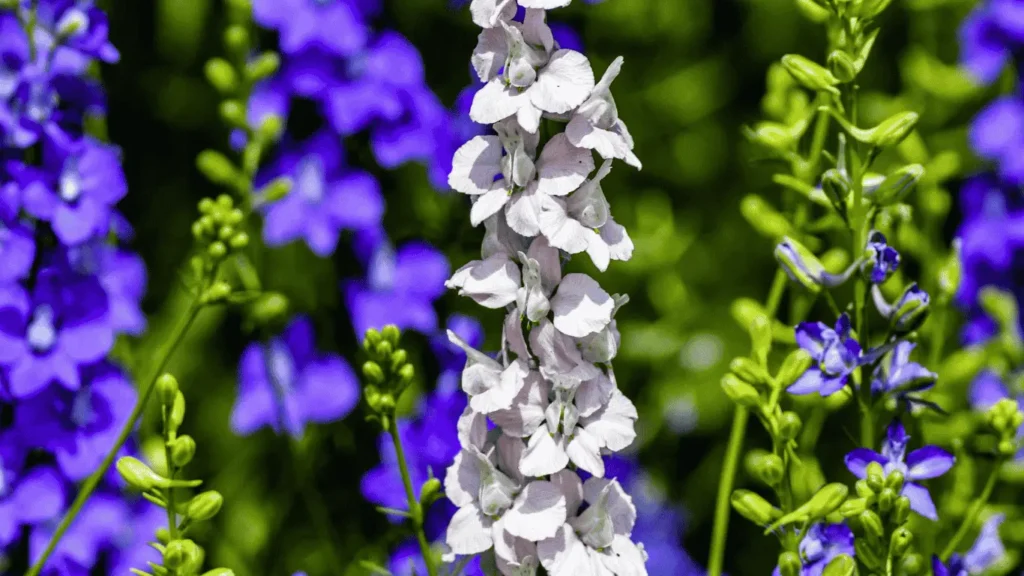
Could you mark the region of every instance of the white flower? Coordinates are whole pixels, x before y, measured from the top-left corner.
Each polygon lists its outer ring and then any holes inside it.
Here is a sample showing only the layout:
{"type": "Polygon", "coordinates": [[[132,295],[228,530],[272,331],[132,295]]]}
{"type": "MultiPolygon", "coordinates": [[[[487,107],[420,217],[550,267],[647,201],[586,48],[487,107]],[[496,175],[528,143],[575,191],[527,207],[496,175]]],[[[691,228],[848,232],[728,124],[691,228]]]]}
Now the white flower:
{"type": "Polygon", "coordinates": [[[586,101],[579,106],[566,128],[566,134],[574,145],[597,151],[604,159],[618,158],[639,169],[643,166],[632,151],[634,142],[624,123],[619,119],[616,105],[610,91],[610,86],[621,70],[623,59],[621,55],[613,61],[586,101]]]}
{"type": "Polygon", "coordinates": [[[517,4],[515,0],[472,0],[470,7],[473,22],[482,28],[491,28],[499,25],[499,22],[503,21],[507,22],[515,16],[517,4]]]}
{"type": "Polygon", "coordinates": [[[536,549],[536,543],[513,535],[505,531],[504,518],[494,523],[493,528],[494,547],[496,564],[500,572],[506,576],[534,576],[539,566],[536,549]]]}
{"type": "Polygon", "coordinates": [[[592,179],[588,180],[577,190],[565,199],[546,197],[539,200],[540,213],[537,219],[541,234],[548,238],[552,245],[572,254],[586,251],[599,270],[606,270],[610,260],[630,260],[634,246],[625,229],[611,218],[608,204],[600,185],[601,180],[611,171],[611,161],[607,159],[592,179]]]}
{"type": "Polygon", "coordinates": [[[519,312],[532,322],[537,322],[546,317],[550,311],[550,303],[549,298],[561,280],[561,270],[558,251],[550,246],[545,238],[539,236],[532,242],[528,254],[519,253],[519,259],[522,264],[522,285],[517,291],[516,300],[519,312]]]}
{"type": "Polygon", "coordinates": [[[470,398],[470,406],[473,411],[485,414],[511,407],[513,400],[524,386],[526,377],[529,372],[527,363],[523,360],[516,360],[504,368],[500,363],[468,345],[450,329],[447,334],[450,341],[464,350],[467,356],[466,364],[462,374],[462,388],[470,398]]]}
{"type": "Polygon", "coordinates": [[[517,257],[518,253],[527,251],[532,240],[517,233],[509,227],[504,214],[496,214],[484,220],[485,233],[481,248],[482,257],[486,259],[495,254],[502,253],[511,258],[517,257]]]}
{"type": "Polygon", "coordinates": [[[595,280],[584,274],[575,273],[564,276],[552,301],[551,306],[554,313],[554,326],[564,334],[578,338],[582,338],[602,330],[610,323],[615,305],[610,295],[601,288],[595,280]]]}
{"type": "Polygon", "coordinates": [[[468,296],[485,307],[492,308],[500,308],[515,301],[521,282],[520,268],[505,254],[500,252],[490,256],[484,260],[471,261],[457,270],[445,284],[449,289],[456,288],[460,295],[468,296]]]}
{"type": "Polygon", "coordinates": [[[520,0],[520,5],[526,8],[546,9],[545,10],[568,6],[572,0],[520,0]]]}
{"type": "Polygon", "coordinates": [[[574,339],[557,330],[548,319],[544,318],[530,331],[530,347],[539,362],[540,371],[546,378],[554,380],[572,379],[578,382],[591,379],[597,377],[601,372],[594,364],[585,360],[574,339]]]}

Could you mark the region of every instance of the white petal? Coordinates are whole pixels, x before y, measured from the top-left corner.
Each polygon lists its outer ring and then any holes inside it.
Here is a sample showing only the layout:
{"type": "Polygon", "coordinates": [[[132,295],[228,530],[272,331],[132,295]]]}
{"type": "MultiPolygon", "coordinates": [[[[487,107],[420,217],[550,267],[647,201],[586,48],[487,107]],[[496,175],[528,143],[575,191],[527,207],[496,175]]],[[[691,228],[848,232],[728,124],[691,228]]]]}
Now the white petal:
{"type": "Polygon", "coordinates": [[[516,119],[525,131],[531,134],[537,134],[542,116],[542,111],[531,103],[527,102],[517,109],[516,119]]]}
{"type": "Polygon", "coordinates": [[[611,380],[602,371],[598,376],[582,383],[577,390],[574,400],[581,418],[589,417],[606,405],[610,398],[615,387],[611,380]]]}
{"type": "Polygon", "coordinates": [[[556,375],[565,376],[579,380],[588,380],[600,374],[600,370],[591,363],[584,361],[580,352],[572,338],[558,331],[550,321],[544,318],[530,331],[530,348],[539,360],[541,372],[550,378],[556,375]]]}
{"type": "Polygon", "coordinates": [[[473,456],[463,449],[456,456],[453,462],[447,469],[445,480],[445,494],[457,507],[466,507],[475,502],[478,496],[480,485],[480,478],[479,469],[473,456]]]}
{"type": "Polygon", "coordinates": [[[572,462],[578,467],[590,473],[596,477],[603,477],[605,472],[604,462],[601,456],[601,446],[598,440],[586,430],[577,427],[566,448],[566,452],[572,462]]]}
{"type": "Polygon", "coordinates": [[[473,447],[482,450],[486,441],[487,431],[487,417],[474,411],[468,405],[457,422],[458,438],[461,446],[466,447],[473,447]]]}
{"type": "Polygon", "coordinates": [[[446,283],[446,287],[458,289],[458,293],[469,297],[485,307],[497,309],[514,302],[521,280],[519,267],[503,253],[497,253],[484,260],[472,261],[456,271],[446,283]]]}
{"type": "Polygon", "coordinates": [[[566,521],[566,500],[561,490],[551,482],[540,480],[531,483],[517,496],[512,508],[504,517],[506,530],[511,534],[534,542],[553,537],[558,529],[566,521]]]}
{"type": "Polygon", "coordinates": [[[517,357],[525,360],[529,360],[529,352],[526,345],[525,337],[523,333],[521,316],[517,310],[513,310],[507,314],[503,327],[503,336],[505,349],[515,353],[517,357]]]}
{"type": "Polygon", "coordinates": [[[606,328],[599,332],[581,339],[578,344],[584,359],[595,364],[611,362],[617,354],[620,344],[620,334],[616,326],[616,322],[614,319],[606,328]]]}
{"type": "Polygon", "coordinates": [[[553,474],[565,468],[570,460],[562,447],[549,432],[546,426],[542,426],[534,432],[528,443],[526,451],[520,463],[520,470],[525,476],[538,477],[553,474]]]}
{"type": "Polygon", "coordinates": [[[600,230],[600,237],[608,246],[611,259],[622,261],[628,261],[631,257],[633,252],[634,246],[625,228],[609,217],[606,223],[600,230]]]}
{"type": "Polygon", "coordinates": [[[473,22],[482,28],[489,28],[496,27],[500,30],[499,21],[510,21],[515,15],[516,11],[516,2],[512,0],[473,0],[470,7],[473,22]]]}
{"type": "Polygon", "coordinates": [[[567,112],[584,102],[594,86],[594,76],[588,60],[583,54],[572,50],[558,50],[552,56],[547,65],[538,72],[537,80],[526,92],[534,105],[544,111],[557,114],[567,112]]]}
{"type": "Polygon", "coordinates": [[[604,72],[601,78],[595,86],[594,91],[595,95],[603,96],[610,93],[610,87],[613,81],[617,78],[621,71],[625,59],[621,56],[617,56],[604,72]]]}
{"type": "Polygon", "coordinates": [[[586,251],[597,269],[601,271],[606,271],[610,262],[610,255],[608,246],[597,233],[592,230],[587,229],[588,235],[588,243],[586,251]]]}
{"type": "Polygon", "coordinates": [[[498,75],[508,56],[508,45],[506,41],[504,32],[500,26],[495,28],[484,29],[478,36],[478,41],[473,53],[471,60],[474,69],[479,79],[483,82],[487,82],[493,79],[498,75]]]}
{"type": "Polygon", "coordinates": [[[446,542],[454,554],[461,555],[479,554],[492,547],[492,520],[483,515],[482,511],[474,505],[459,508],[450,521],[447,532],[446,542]]]}
{"type": "Polygon", "coordinates": [[[514,400],[510,408],[493,412],[488,417],[507,434],[523,438],[533,435],[544,421],[550,391],[550,387],[537,372],[531,372],[526,378],[524,386],[514,400]]]}
{"type": "Polygon", "coordinates": [[[537,184],[535,180],[523,191],[513,194],[505,210],[507,223],[514,231],[524,236],[533,237],[540,233],[539,222],[539,200],[541,196],[537,192],[537,184]]]}
{"type": "Polygon", "coordinates": [[[491,216],[495,214],[504,207],[510,198],[505,182],[502,180],[493,183],[490,191],[475,197],[476,199],[471,209],[470,218],[472,226],[477,226],[491,216]]]}
{"type": "Polygon", "coordinates": [[[448,178],[449,186],[455,190],[468,194],[479,195],[492,190],[494,183],[495,176],[501,172],[502,145],[498,136],[477,136],[465,143],[454,153],[452,170],[448,178]]]}
{"type": "Polygon", "coordinates": [[[559,487],[566,499],[567,513],[567,517],[573,517],[583,502],[583,485],[577,473],[569,469],[565,469],[555,474],[551,475],[550,480],[552,483],[559,487]]]}
{"type": "Polygon", "coordinates": [[[470,405],[474,410],[486,414],[496,411],[509,408],[513,400],[523,387],[528,370],[526,362],[518,360],[509,365],[500,375],[500,379],[496,383],[492,381],[490,389],[470,397],[470,405]]]}
{"type": "Polygon", "coordinates": [[[608,130],[597,127],[583,114],[575,114],[568,124],[565,133],[570,142],[576,146],[595,151],[605,159],[622,159],[635,167],[640,168],[640,163],[631,150],[631,146],[625,137],[613,130],[608,130]]]}
{"type": "Polygon", "coordinates": [[[558,133],[548,141],[541,153],[537,163],[539,183],[539,191],[544,194],[561,196],[568,194],[578,188],[595,168],[593,158],[589,150],[574,146],[569,140],[564,133],[558,133]]]}
{"type": "Polygon", "coordinates": [[[516,114],[521,107],[530,105],[530,101],[528,91],[520,93],[517,89],[507,87],[503,78],[497,77],[488,81],[474,96],[470,112],[470,116],[473,121],[483,124],[492,124],[516,114]]]}
{"type": "Polygon", "coordinates": [[[500,572],[506,576],[535,576],[539,563],[536,550],[536,544],[527,540],[509,534],[505,528],[505,520],[503,518],[494,523],[492,528],[497,566],[500,572]]]}
{"type": "Polygon", "coordinates": [[[557,8],[568,6],[572,0],[519,0],[519,5],[525,8],[535,8],[547,10],[557,8]]]}
{"type": "Polygon", "coordinates": [[[586,251],[596,233],[586,228],[578,221],[570,217],[562,199],[542,195],[539,203],[540,211],[538,222],[541,234],[546,237],[552,246],[573,254],[586,251]]]}
{"type": "Polygon", "coordinates": [[[519,464],[525,450],[525,445],[522,439],[510,436],[506,434],[502,434],[496,441],[497,465],[498,469],[520,485],[524,483],[524,478],[519,470],[519,464]]]}
{"type": "Polygon", "coordinates": [[[580,338],[599,331],[609,324],[614,306],[614,302],[608,293],[603,290],[594,279],[584,274],[574,273],[564,277],[551,303],[554,314],[554,325],[559,331],[570,336],[580,338]]]}
{"type": "MultiPolygon", "coordinates": [[[[532,9],[523,5],[527,8],[523,22],[523,35],[525,41],[534,46],[539,46],[543,47],[545,55],[550,54],[554,47],[554,40],[553,35],[549,27],[546,23],[546,13],[544,9],[532,9]]],[[[564,2],[566,6],[572,0],[568,0],[564,2]]]]}
{"type": "Polygon", "coordinates": [[[584,484],[584,498],[589,504],[593,504],[599,500],[600,495],[605,488],[610,486],[606,503],[607,511],[612,520],[616,534],[627,536],[631,534],[637,518],[637,512],[631,498],[616,479],[590,478],[584,484]]]}
{"type": "Polygon", "coordinates": [[[627,535],[616,535],[610,547],[610,551],[606,551],[602,558],[606,567],[617,576],[647,576],[648,573],[645,566],[647,555],[643,548],[634,543],[627,535]]]}
{"type": "Polygon", "coordinates": [[[511,258],[516,256],[520,252],[526,251],[529,245],[529,239],[518,234],[509,227],[504,214],[496,214],[484,221],[485,227],[485,234],[481,249],[482,257],[486,259],[495,254],[502,253],[511,258]]]}
{"type": "Polygon", "coordinates": [[[613,451],[620,451],[630,446],[636,437],[634,423],[638,416],[635,406],[620,390],[614,389],[607,405],[592,415],[582,420],[581,424],[585,429],[596,437],[603,447],[613,451]]]}
{"type": "Polygon", "coordinates": [[[547,294],[551,294],[560,282],[562,278],[560,254],[556,248],[552,247],[546,238],[538,237],[531,242],[527,256],[537,261],[540,267],[540,272],[543,288],[547,294]]]}
{"type": "Polygon", "coordinates": [[[580,540],[569,525],[561,526],[554,537],[539,542],[537,547],[538,555],[542,564],[550,576],[595,576],[595,572],[591,562],[587,547],[580,540]]]}

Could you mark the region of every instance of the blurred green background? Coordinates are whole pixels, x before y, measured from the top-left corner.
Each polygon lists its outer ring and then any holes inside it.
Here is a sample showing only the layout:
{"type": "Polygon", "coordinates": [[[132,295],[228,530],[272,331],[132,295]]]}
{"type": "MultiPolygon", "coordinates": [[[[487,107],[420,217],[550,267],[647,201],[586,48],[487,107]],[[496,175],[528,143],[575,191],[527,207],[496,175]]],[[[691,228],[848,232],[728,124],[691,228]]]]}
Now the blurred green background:
{"type": "MultiPolygon", "coordinates": [[[[771,239],[758,236],[739,212],[741,198],[754,192],[780,207],[782,192],[770,182],[777,168],[744,140],[740,128],[760,119],[767,67],[785,53],[800,52],[823,63],[825,40],[822,28],[803,17],[793,0],[608,0],[593,6],[579,1],[552,16],[578,30],[598,74],[617,54],[625,56],[625,68],[613,86],[620,113],[634,136],[643,172],[619,165],[603,186],[617,219],[629,229],[637,249],[630,263],[615,263],[601,280],[609,292],[629,293],[631,301],[616,317],[624,340],[616,368],[619,384],[640,408],[638,455],[664,491],[689,511],[688,550],[702,564],[706,561],[712,511],[732,408],[717,384],[732,357],[747,353],[747,335],[732,321],[728,307],[736,297],[765,298],[774,270],[771,239]]],[[[360,557],[381,559],[402,534],[359,497],[359,477],[377,463],[377,429],[359,409],[344,421],[310,430],[295,461],[286,440],[267,431],[242,440],[228,430],[238,356],[250,338],[240,316],[207,312],[171,365],[189,399],[190,414],[185,427],[201,447],[192,474],[226,495],[225,509],[210,531],[198,534],[214,565],[231,566],[239,575],[287,574],[298,565],[309,566],[311,575],[328,572],[329,554],[297,491],[298,478],[309,477],[331,512],[337,555],[347,564],[360,557]]],[[[140,359],[159,339],[182,302],[176,273],[186,258],[196,200],[219,193],[194,169],[194,156],[204,148],[223,148],[228,134],[216,117],[217,96],[201,76],[204,61],[219,52],[224,8],[219,0],[110,0],[111,38],[123,55],[122,62],[101,72],[109,93],[109,138],[124,148],[130,194],[121,206],[138,232],[134,245],[148,263],[150,279],[145,308],[152,318],[151,331],[132,352],[140,359]]],[[[964,126],[986,95],[970,86],[956,68],[956,27],[973,3],[968,0],[897,0],[881,20],[883,30],[863,76],[865,125],[901,108],[922,113],[921,132],[931,151],[954,150],[966,155],[964,126]]],[[[419,165],[386,172],[375,166],[365,140],[347,141],[349,159],[379,176],[387,200],[386,229],[396,243],[421,237],[443,250],[456,267],[478,255],[482,230],[469,227],[467,198],[431,189],[419,165]]],[[[318,260],[301,245],[272,252],[260,268],[266,286],[287,293],[295,310],[311,313],[323,348],[337,350],[356,365],[359,351],[338,289],[342,280],[363,274],[345,240],[331,261],[318,260]]],[[[378,28],[393,28],[407,36],[423,53],[429,83],[449,106],[469,80],[468,61],[478,33],[465,10],[452,10],[444,0],[386,0],[378,28]]],[[[777,547],[754,527],[734,517],[731,535],[727,571],[738,576],[760,574],[774,563],[777,547]]],[[[925,197],[936,205],[924,206],[949,236],[955,223],[955,181],[925,197]]],[[[451,293],[439,303],[442,317],[455,310],[483,319],[492,350],[500,335],[498,318],[451,293]]],[[[425,339],[413,335],[408,338],[427,384],[437,374],[425,339]]],[[[749,445],[766,443],[758,427],[750,426],[749,445]]],[[[839,428],[822,441],[848,447],[839,428]]],[[[143,436],[155,433],[157,418],[144,420],[143,436]]],[[[349,573],[366,573],[354,563],[349,573]]]]}

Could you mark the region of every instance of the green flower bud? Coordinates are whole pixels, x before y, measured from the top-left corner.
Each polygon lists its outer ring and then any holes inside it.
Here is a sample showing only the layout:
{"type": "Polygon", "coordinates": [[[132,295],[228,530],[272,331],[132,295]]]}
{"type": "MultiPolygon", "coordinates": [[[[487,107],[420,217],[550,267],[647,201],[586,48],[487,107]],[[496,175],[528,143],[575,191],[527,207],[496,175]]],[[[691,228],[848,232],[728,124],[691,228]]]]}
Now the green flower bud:
{"type": "Polygon", "coordinates": [[[768,357],[772,346],[772,326],[770,320],[765,316],[754,318],[748,328],[752,345],[752,355],[757,362],[762,366],[766,366],[768,357]]]}
{"type": "Polygon", "coordinates": [[[852,190],[850,182],[839,170],[833,168],[825,171],[821,177],[822,189],[825,194],[833,206],[841,213],[846,210],[846,204],[852,190]]]}
{"type": "Polygon", "coordinates": [[[212,235],[215,231],[217,227],[217,223],[211,214],[207,214],[200,217],[197,222],[202,229],[203,235],[212,235]]]}
{"type": "Polygon", "coordinates": [[[796,438],[802,427],[802,422],[799,416],[795,412],[787,411],[781,415],[779,422],[779,433],[782,439],[787,440],[792,440],[796,438]]]}
{"type": "Polygon", "coordinates": [[[413,364],[405,364],[399,369],[397,374],[400,382],[404,385],[409,384],[413,379],[415,374],[415,370],[413,364]]]}
{"type": "Polygon", "coordinates": [[[787,218],[776,210],[772,205],[758,195],[750,194],[741,199],[740,208],[741,213],[749,224],[761,235],[774,240],[782,238],[792,233],[793,227],[787,218]]]}
{"type": "Polygon", "coordinates": [[[116,469],[123,479],[133,488],[140,491],[148,491],[158,487],[163,489],[169,485],[169,481],[155,472],[143,462],[133,457],[121,457],[116,464],[116,469]]]}
{"type": "Polygon", "coordinates": [[[846,499],[849,492],[847,485],[839,483],[831,483],[823,487],[806,503],[802,506],[812,518],[822,518],[826,516],[839,508],[846,499]]]}
{"type": "Polygon", "coordinates": [[[202,174],[213,183],[223,185],[234,185],[240,177],[239,171],[229,159],[223,154],[214,150],[205,150],[197,156],[196,163],[197,167],[202,174]]]}
{"type": "Polygon", "coordinates": [[[751,464],[750,468],[754,476],[769,486],[777,486],[781,481],[785,472],[784,464],[781,458],[774,454],[768,453],[756,458],[751,464]]]}
{"type": "Polygon", "coordinates": [[[847,518],[858,516],[867,510],[869,503],[865,498],[856,498],[847,500],[840,506],[839,511],[840,515],[847,518]]]}
{"type": "MultiPolygon", "coordinates": [[[[227,283],[222,281],[218,281],[205,291],[202,297],[202,301],[207,304],[211,304],[220,302],[229,297],[232,291],[231,286],[227,283]]],[[[215,244],[223,245],[218,242],[215,244]]]]}
{"type": "Polygon", "coordinates": [[[379,358],[384,359],[389,358],[393,352],[394,349],[392,344],[389,341],[385,340],[377,344],[374,351],[379,358]]]}
{"type": "Polygon", "coordinates": [[[870,131],[868,142],[878,147],[889,147],[897,144],[907,137],[914,128],[919,118],[918,114],[913,112],[902,112],[894,115],[881,122],[880,124],[870,131]]]}
{"type": "Polygon", "coordinates": [[[389,393],[384,393],[379,396],[378,403],[379,409],[380,411],[389,412],[394,410],[396,405],[395,399],[393,395],[389,393]]]}
{"type": "Polygon", "coordinates": [[[842,554],[831,560],[824,569],[822,576],[854,576],[857,572],[857,565],[853,558],[846,554],[842,554]]]}
{"type": "Polygon", "coordinates": [[[881,511],[887,513],[893,508],[898,495],[892,488],[883,488],[879,494],[878,504],[881,511]]]}
{"type": "Polygon", "coordinates": [[[733,319],[741,326],[746,327],[751,325],[757,317],[761,317],[768,321],[767,315],[762,305],[753,299],[747,298],[739,298],[732,303],[730,310],[733,319]]]}
{"type": "Polygon", "coordinates": [[[247,233],[243,232],[239,232],[231,237],[228,241],[228,243],[232,250],[241,250],[247,247],[249,243],[249,237],[247,233]]]}
{"type": "Polygon", "coordinates": [[[998,443],[998,452],[1001,456],[1006,457],[1012,457],[1016,453],[1017,449],[1016,442],[1008,439],[1004,439],[998,443]]]}
{"type": "Polygon", "coordinates": [[[911,510],[911,504],[909,498],[905,496],[901,496],[896,501],[893,513],[893,519],[896,524],[899,525],[905,524],[909,519],[911,510]]]}
{"type": "Polygon", "coordinates": [[[862,0],[858,13],[862,18],[869,19],[875,18],[891,4],[892,0],[862,0]]]}
{"type": "Polygon", "coordinates": [[[952,250],[950,255],[940,269],[939,274],[939,287],[944,298],[948,300],[958,291],[961,281],[962,274],[961,263],[961,240],[957,238],[951,244],[952,250]]]}
{"type": "Polygon", "coordinates": [[[816,63],[800,55],[791,54],[782,57],[781,62],[785,69],[792,75],[794,79],[806,88],[817,91],[828,91],[838,96],[839,92],[835,87],[840,81],[827,69],[816,63]]]}
{"type": "Polygon", "coordinates": [[[920,554],[908,554],[902,560],[901,565],[903,572],[909,576],[917,576],[923,574],[925,570],[925,563],[920,554]]]}
{"type": "Polygon", "coordinates": [[[246,66],[246,75],[251,82],[257,82],[271,76],[277,71],[280,66],[280,58],[278,54],[272,51],[268,51],[261,54],[249,62],[246,66]]]}
{"type": "Polygon", "coordinates": [[[200,548],[190,539],[179,539],[168,543],[163,555],[164,566],[172,571],[176,571],[186,566],[194,564],[197,558],[201,558],[202,552],[200,548]]]}
{"type": "Polygon", "coordinates": [[[247,31],[244,27],[236,25],[232,25],[225,30],[223,39],[225,46],[229,52],[236,53],[244,53],[248,51],[249,39],[249,35],[247,31]]]}
{"type": "Polygon", "coordinates": [[[235,576],[233,571],[227,568],[221,568],[213,569],[202,574],[202,576],[235,576]]]}
{"type": "Polygon", "coordinates": [[[175,377],[168,373],[164,373],[156,380],[156,390],[162,405],[169,407],[173,406],[174,401],[179,389],[178,383],[175,377]]]}
{"type": "Polygon", "coordinates": [[[735,490],[731,496],[730,500],[733,507],[738,513],[759,526],[765,526],[777,519],[782,515],[781,511],[773,506],[758,494],[747,490],[735,490]]]}
{"type": "Polygon", "coordinates": [[[434,502],[442,497],[441,495],[442,483],[436,478],[430,478],[421,486],[420,493],[420,503],[422,507],[427,508],[434,502]]]}
{"type": "Polygon", "coordinates": [[[188,435],[182,435],[174,440],[170,445],[171,461],[175,467],[180,468],[190,463],[194,456],[196,449],[196,443],[192,437],[188,435]]]}
{"type": "Polygon", "coordinates": [[[244,107],[237,100],[226,100],[221,103],[219,107],[219,112],[221,116],[227,123],[233,127],[241,128],[247,126],[247,120],[244,107]]]}
{"type": "Polygon", "coordinates": [[[1015,297],[1012,293],[993,286],[986,286],[981,290],[979,299],[982,307],[989,316],[1004,330],[1015,329],[1018,321],[1019,311],[1015,297]]]}
{"type": "Polygon", "coordinates": [[[806,289],[813,293],[817,293],[821,288],[821,278],[826,271],[816,256],[799,242],[785,236],[775,249],[775,257],[791,280],[803,285],[806,289]]]}
{"type": "Polygon", "coordinates": [[[223,504],[223,497],[218,491],[206,491],[194,497],[189,503],[186,510],[186,516],[192,521],[196,522],[208,520],[216,516],[223,504]]]}
{"type": "Polygon", "coordinates": [[[381,334],[384,340],[390,343],[393,348],[397,348],[400,337],[400,330],[395,324],[388,324],[382,329],[381,334]]]}
{"type": "Polygon", "coordinates": [[[218,231],[217,237],[222,241],[225,241],[235,234],[235,231],[233,227],[229,225],[223,225],[218,231]]]}
{"type": "Polygon", "coordinates": [[[274,142],[278,140],[283,132],[284,128],[284,121],[280,116],[273,114],[268,114],[263,120],[257,131],[261,139],[267,142],[274,142]]]}
{"type": "Polygon", "coordinates": [[[217,206],[219,210],[222,214],[227,211],[233,209],[234,205],[234,200],[229,194],[223,193],[217,196],[216,201],[217,206]]]}
{"type": "Polygon", "coordinates": [[[830,69],[834,76],[839,82],[846,83],[853,81],[859,72],[859,69],[853,57],[841,50],[835,50],[829,54],[827,61],[830,69]]]}
{"type": "Polygon", "coordinates": [[[880,493],[884,486],[885,475],[884,470],[881,464],[877,462],[870,462],[866,469],[866,479],[869,487],[876,493],[880,493]]]}
{"type": "Polygon", "coordinates": [[[733,374],[728,373],[721,379],[721,386],[726,395],[738,405],[748,407],[756,407],[760,402],[760,395],[754,387],[747,383],[741,380],[733,374]]]}
{"type": "Polygon", "coordinates": [[[743,381],[758,385],[765,385],[769,379],[768,373],[756,362],[750,358],[742,357],[737,357],[730,362],[730,370],[738,376],[743,381]]]}
{"type": "Polygon", "coordinates": [[[891,471],[886,478],[884,484],[886,488],[890,488],[898,493],[901,492],[904,484],[905,478],[904,474],[898,470],[891,471]]]}
{"type": "Polygon", "coordinates": [[[778,385],[783,387],[787,387],[798,379],[811,366],[813,359],[805,350],[798,348],[792,352],[785,358],[776,378],[778,385]]]}
{"type": "Polygon", "coordinates": [[[275,179],[262,188],[259,192],[265,202],[272,203],[283,199],[293,189],[293,183],[292,179],[286,176],[282,176],[275,179]]]}
{"type": "Polygon", "coordinates": [[[385,375],[380,365],[372,361],[366,361],[362,367],[362,372],[365,378],[371,383],[379,385],[384,383],[385,379],[385,375]]]}
{"type": "Polygon", "coordinates": [[[865,195],[874,200],[878,205],[887,206],[902,201],[918,183],[925,173],[924,167],[919,164],[912,164],[903,167],[889,174],[878,187],[865,195]]]}
{"type": "Polygon", "coordinates": [[[224,217],[225,224],[232,226],[236,226],[243,222],[245,217],[242,211],[236,208],[234,208],[228,212],[224,217]]]}
{"type": "Polygon", "coordinates": [[[855,490],[858,496],[862,498],[868,498],[873,497],[876,495],[874,491],[870,486],[866,479],[860,479],[855,484],[855,490]]]}
{"type": "Polygon", "coordinates": [[[875,539],[880,539],[884,536],[885,532],[884,526],[881,519],[878,514],[870,510],[864,510],[858,515],[858,519],[866,534],[875,539]]]}
{"type": "Polygon", "coordinates": [[[170,536],[169,532],[167,528],[158,528],[155,534],[158,542],[165,546],[170,540],[170,536]]]}
{"type": "Polygon", "coordinates": [[[894,330],[900,333],[907,333],[917,329],[923,323],[930,311],[930,296],[914,282],[906,287],[898,300],[893,304],[890,319],[891,324],[894,330]]]}
{"type": "Polygon", "coordinates": [[[224,243],[219,241],[215,241],[209,245],[207,251],[210,257],[217,260],[221,259],[225,257],[227,253],[227,248],[224,243]]]}
{"type": "Polygon", "coordinates": [[[746,134],[749,139],[755,143],[762,145],[766,148],[780,152],[785,152],[793,148],[796,139],[790,129],[786,126],[776,122],[771,122],[766,121],[755,124],[752,129],[746,130],[746,134]]]}
{"type": "Polygon", "coordinates": [[[882,567],[883,561],[879,554],[878,548],[866,539],[855,539],[854,544],[856,557],[867,567],[874,570],[877,570],[882,567]]]}
{"type": "Polygon", "coordinates": [[[212,58],[205,63],[204,71],[207,79],[213,87],[223,94],[228,95],[232,94],[238,88],[238,80],[234,68],[225,60],[221,58],[212,58]]]}
{"type": "Polygon", "coordinates": [[[780,554],[778,560],[778,565],[781,576],[800,576],[802,573],[802,562],[799,556],[795,552],[787,551],[780,554]]]}
{"type": "Polygon", "coordinates": [[[380,332],[370,327],[367,331],[364,337],[363,346],[366,352],[371,353],[376,349],[377,344],[381,342],[382,338],[380,332]]]}
{"type": "Polygon", "coordinates": [[[288,299],[282,294],[275,292],[265,292],[260,295],[255,302],[251,305],[249,313],[250,317],[259,324],[268,324],[283,318],[287,315],[289,304],[288,299]]]}
{"type": "Polygon", "coordinates": [[[205,233],[202,225],[198,220],[192,224],[191,230],[194,240],[201,241],[205,233]]]}
{"type": "Polygon", "coordinates": [[[901,527],[896,529],[893,533],[890,546],[894,556],[901,557],[905,554],[913,540],[913,535],[906,527],[901,527]]]}
{"type": "Polygon", "coordinates": [[[182,423],[185,415],[186,407],[184,395],[179,391],[176,395],[172,407],[166,415],[167,425],[170,430],[176,432],[182,423]]]}
{"type": "Polygon", "coordinates": [[[828,9],[820,5],[813,0],[796,0],[796,5],[799,11],[810,21],[819,24],[827,21],[831,14],[828,9]]]}

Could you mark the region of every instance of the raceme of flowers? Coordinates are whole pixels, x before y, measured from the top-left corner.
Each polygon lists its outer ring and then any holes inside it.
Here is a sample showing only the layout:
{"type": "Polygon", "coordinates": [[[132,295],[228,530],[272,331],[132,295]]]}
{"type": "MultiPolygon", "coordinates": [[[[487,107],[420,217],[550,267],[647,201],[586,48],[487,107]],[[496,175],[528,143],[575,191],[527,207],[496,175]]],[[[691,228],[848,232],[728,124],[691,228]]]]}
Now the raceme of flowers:
{"type": "MultiPolygon", "coordinates": [[[[146,284],[145,266],[138,256],[118,245],[131,233],[115,206],[128,191],[120,164],[121,150],[84,132],[85,117],[105,114],[103,89],[86,71],[94,62],[117,63],[120,55],[107,39],[107,16],[90,1],[39,0],[18,2],[0,11],[0,156],[4,159],[0,167],[0,409],[13,415],[0,431],[0,558],[27,548],[30,559],[39,556],[75,491],[75,484],[93,472],[115,441],[135,402],[137,392],[122,369],[106,359],[118,334],[139,334],[146,326],[139,306],[146,284]]],[[[122,572],[159,556],[146,545],[150,515],[144,503],[126,501],[116,480],[104,481],[76,524],[58,546],[47,567],[47,574],[82,574],[107,554],[109,568],[122,572]]]]}
{"type": "Polygon", "coordinates": [[[620,119],[610,89],[623,61],[616,58],[598,82],[587,56],[557,44],[547,24],[547,10],[568,3],[537,0],[510,1],[475,0],[469,5],[473,20],[481,29],[471,63],[484,86],[475,94],[469,113],[474,122],[492,125],[495,134],[477,136],[456,151],[448,185],[472,197],[471,223],[486,226],[481,258],[456,270],[447,285],[487,308],[506,309],[501,352],[496,359],[476,349],[451,331],[448,337],[468,355],[461,383],[470,401],[458,424],[460,451],[445,478],[445,494],[458,508],[447,529],[448,562],[461,556],[492,555],[502,574],[535,574],[540,565],[553,576],[576,574],[645,574],[646,552],[630,538],[637,520],[636,506],[617,480],[607,478],[603,455],[626,449],[635,439],[636,408],[617,388],[611,364],[620,342],[613,315],[628,299],[608,294],[587,274],[562,272],[563,259],[585,252],[599,269],[604,271],[612,260],[628,260],[633,248],[625,229],[613,220],[601,184],[616,158],[640,168],[628,130],[620,119]],[[599,168],[594,161],[594,152],[604,160],[599,168]],[[543,142],[542,131],[553,134],[543,142]]]}

